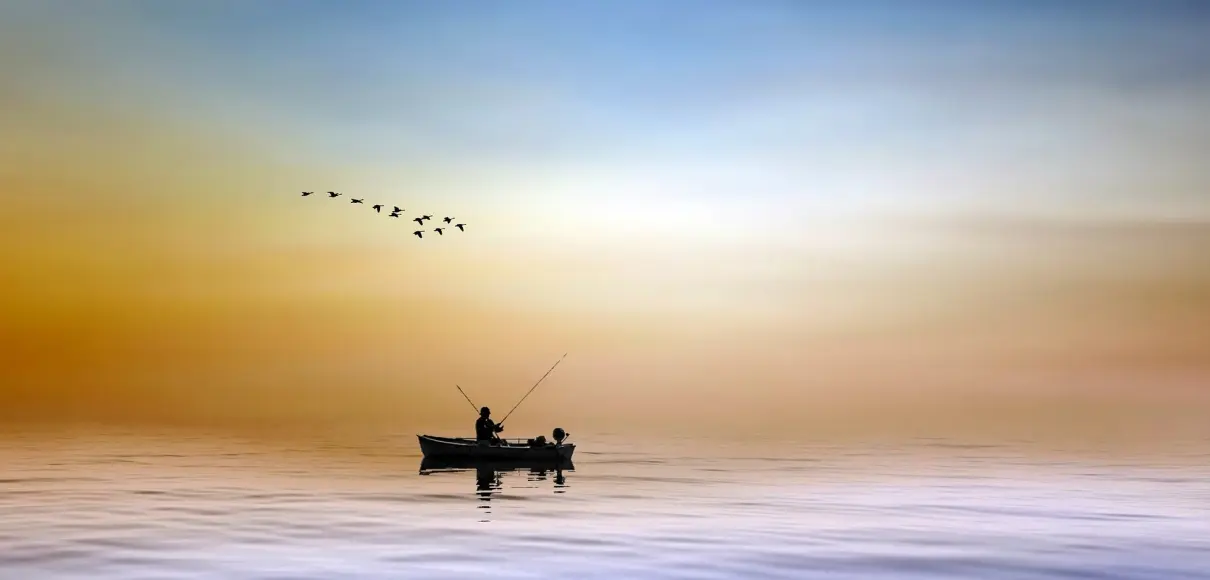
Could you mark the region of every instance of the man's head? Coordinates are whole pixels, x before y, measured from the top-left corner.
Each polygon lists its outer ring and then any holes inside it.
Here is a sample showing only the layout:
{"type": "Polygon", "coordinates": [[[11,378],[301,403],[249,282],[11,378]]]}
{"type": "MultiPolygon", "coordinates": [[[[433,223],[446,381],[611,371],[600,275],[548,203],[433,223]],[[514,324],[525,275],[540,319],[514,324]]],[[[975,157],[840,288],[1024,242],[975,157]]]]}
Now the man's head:
{"type": "Polygon", "coordinates": [[[489,408],[485,406],[480,409],[480,416],[484,418],[486,418],[490,416],[490,412],[491,412],[489,408]]]}

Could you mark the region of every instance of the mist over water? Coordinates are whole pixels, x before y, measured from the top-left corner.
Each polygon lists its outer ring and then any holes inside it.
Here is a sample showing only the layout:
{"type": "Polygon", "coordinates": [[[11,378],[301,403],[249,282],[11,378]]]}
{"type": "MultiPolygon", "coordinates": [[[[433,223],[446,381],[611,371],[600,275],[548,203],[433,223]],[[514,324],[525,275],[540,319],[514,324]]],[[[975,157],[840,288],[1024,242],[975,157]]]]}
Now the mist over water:
{"type": "Polygon", "coordinates": [[[372,438],[265,440],[176,431],[122,431],[99,427],[3,433],[0,449],[0,578],[599,578],[1210,578],[1210,443],[1201,440],[1142,453],[1044,450],[1020,444],[978,445],[934,439],[891,445],[628,437],[572,433],[579,446],[571,470],[425,470],[412,432],[385,433],[372,438]]]}

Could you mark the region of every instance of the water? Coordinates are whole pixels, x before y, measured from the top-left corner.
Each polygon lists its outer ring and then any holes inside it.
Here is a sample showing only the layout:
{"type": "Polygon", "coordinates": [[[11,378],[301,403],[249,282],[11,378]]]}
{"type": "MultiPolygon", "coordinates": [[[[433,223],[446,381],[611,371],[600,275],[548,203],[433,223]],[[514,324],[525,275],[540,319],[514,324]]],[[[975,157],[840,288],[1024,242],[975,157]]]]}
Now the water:
{"type": "Polygon", "coordinates": [[[1175,450],[1162,457],[1039,453],[1008,446],[968,446],[919,441],[909,447],[725,444],[666,440],[654,447],[614,437],[580,437],[573,471],[421,471],[415,438],[406,434],[358,444],[313,441],[274,444],[207,435],[64,432],[0,437],[0,579],[64,578],[611,578],[979,578],[1210,578],[1210,454],[1175,450]]]}

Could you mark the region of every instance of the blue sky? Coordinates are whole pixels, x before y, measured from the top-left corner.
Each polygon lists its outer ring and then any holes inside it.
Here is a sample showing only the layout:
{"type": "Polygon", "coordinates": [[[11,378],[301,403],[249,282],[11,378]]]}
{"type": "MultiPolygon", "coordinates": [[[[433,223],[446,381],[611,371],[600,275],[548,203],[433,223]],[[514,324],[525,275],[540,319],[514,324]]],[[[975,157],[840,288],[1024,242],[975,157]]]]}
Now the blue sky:
{"type": "Polygon", "coordinates": [[[525,172],[532,181],[578,173],[621,183],[658,183],[667,194],[787,202],[823,199],[878,204],[892,200],[921,206],[1023,197],[1097,196],[1134,206],[1177,200],[1183,209],[1210,178],[1200,162],[1210,138],[1210,7],[1198,2],[704,2],[682,0],[659,2],[235,2],[16,3],[4,10],[42,15],[40,35],[59,39],[58,51],[84,64],[56,81],[79,99],[103,99],[176,117],[230,125],[261,136],[278,134],[283,156],[332,164],[445,166],[451,171],[525,172]]]}

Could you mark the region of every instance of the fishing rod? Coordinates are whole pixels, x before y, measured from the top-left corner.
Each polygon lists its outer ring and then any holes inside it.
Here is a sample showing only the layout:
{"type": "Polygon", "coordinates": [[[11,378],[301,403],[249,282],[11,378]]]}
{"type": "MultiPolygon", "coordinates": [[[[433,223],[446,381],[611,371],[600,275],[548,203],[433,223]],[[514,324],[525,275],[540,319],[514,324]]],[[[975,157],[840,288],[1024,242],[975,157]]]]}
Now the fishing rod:
{"type": "Polygon", "coordinates": [[[566,357],[567,353],[565,353],[531,388],[513,408],[509,412],[500,422],[501,426],[512,413],[533,391],[554,369],[566,357]]]}
{"type": "Polygon", "coordinates": [[[472,405],[473,410],[477,413],[479,412],[479,408],[473,403],[459,385],[455,386],[468,402],[468,403],[472,405]]]}

